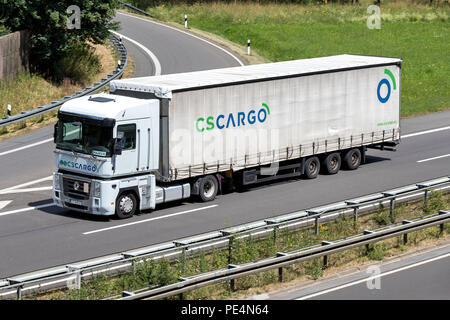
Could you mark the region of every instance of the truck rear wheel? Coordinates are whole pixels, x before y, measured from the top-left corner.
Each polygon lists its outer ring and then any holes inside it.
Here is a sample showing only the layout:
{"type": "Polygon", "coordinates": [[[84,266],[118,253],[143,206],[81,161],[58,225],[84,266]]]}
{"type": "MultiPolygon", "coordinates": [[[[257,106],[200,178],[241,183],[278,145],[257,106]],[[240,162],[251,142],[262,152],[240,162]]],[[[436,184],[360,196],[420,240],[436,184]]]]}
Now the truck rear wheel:
{"type": "Polygon", "coordinates": [[[345,167],[350,170],[354,170],[358,168],[360,166],[361,162],[361,152],[359,149],[355,148],[350,150],[345,154],[344,161],[345,167]]]}
{"type": "Polygon", "coordinates": [[[339,153],[332,153],[328,155],[323,159],[322,166],[324,173],[329,174],[335,174],[340,170],[341,164],[341,157],[339,153]]]}
{"type": "Polygon", "coordinates": [[[132,217],[136,211],[137,206],[137,202],[136,198],[133,193],[129,192],[125,192],[127,193],[123,193],[117,198],[116,205],[116,216],[120,219],[126,219],[132,217]]]}
{"type": "Polygon", "coordinates": [[[212,175],[208,175],[200,179],[199,184],[199,195],[202,201],[205,202],[214,200],[217,194],[218,190],[218,183],[217,179],[213,176],[212,175]]]}
{"type": "Polygon", "coordinates": [[[318,158],[314,156],[307,159],[305,162],[304,175],[305,173],[306,178],[311,179],[312,179],[316,178],[320,170],[320,162],[318,158]]]}

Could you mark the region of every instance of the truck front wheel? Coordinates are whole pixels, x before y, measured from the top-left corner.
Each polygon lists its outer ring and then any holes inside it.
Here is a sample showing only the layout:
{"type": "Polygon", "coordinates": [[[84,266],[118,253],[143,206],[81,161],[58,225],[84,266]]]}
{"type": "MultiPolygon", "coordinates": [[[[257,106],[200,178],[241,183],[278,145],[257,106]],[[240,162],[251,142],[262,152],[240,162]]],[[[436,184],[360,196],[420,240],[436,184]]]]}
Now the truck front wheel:
{"type": "Polygon", "coordinates": [[[137,206],[137,202],[136,198],[133,193],[122,193],[118,198],[116,202],[116,214],[119,219],[124,219],[132,217],[136,211],[137,206]]]}
{"type": "Polygon", "coordinates": [[[202,201],[205,202],[214,200],[217,194],[218,190],[218,183],[217,179],[213,176],[211,174],[200,179],[199,184],[199,195],[202,201]]]}

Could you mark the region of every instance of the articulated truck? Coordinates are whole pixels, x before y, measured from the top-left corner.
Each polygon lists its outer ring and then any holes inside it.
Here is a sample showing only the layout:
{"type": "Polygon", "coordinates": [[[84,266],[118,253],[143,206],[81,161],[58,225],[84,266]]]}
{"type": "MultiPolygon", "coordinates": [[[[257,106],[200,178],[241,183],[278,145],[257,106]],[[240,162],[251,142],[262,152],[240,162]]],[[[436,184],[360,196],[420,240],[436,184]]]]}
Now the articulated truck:
{"type": "Polygon", "coordinates": [[[339,55],[334,56],[148,77],[115,80],[110,83],[110,94],[102,93],[70,100],[60,108],[54,134],[57,172],[53,174],[53,199],[56,205],[73,210],[98,215],[115,215],[119,218],[128,218],[141,210],[153,209],[162,203],[195,197],[200,201],[210,201],[225,189],[247,186],[276,179],[295,177],[315,178],[320,173],[335,174],[342,168],[355,170],[364,162],[367,148],[395,151],[400,139],[400,121],[401,59],[358,55],[339,55]]]}

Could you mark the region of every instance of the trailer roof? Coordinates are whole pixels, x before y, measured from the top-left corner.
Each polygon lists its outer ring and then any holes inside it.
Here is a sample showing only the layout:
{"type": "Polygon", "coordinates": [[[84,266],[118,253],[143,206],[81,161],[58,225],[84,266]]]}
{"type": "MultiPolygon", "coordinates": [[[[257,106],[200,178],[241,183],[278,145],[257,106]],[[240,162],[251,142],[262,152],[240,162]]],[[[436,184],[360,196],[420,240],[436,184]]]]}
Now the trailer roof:
{"type": "Polygon", "coordinates": [[[330,72],[341,71],[387,65],[400,65],[402,60],[397,58],[355,55],[344,54],[333,56],[305,59],[235,67],[192,72],[155,76],[115,80],[110,83],[110,89],[113,93],[116,89],[123,90],[146,92],[153,93],[160,98],[172,98],[172,92],[211,87],[229,85],[238,83],[253,82],[265,79],[273,79],[330,72]]]}

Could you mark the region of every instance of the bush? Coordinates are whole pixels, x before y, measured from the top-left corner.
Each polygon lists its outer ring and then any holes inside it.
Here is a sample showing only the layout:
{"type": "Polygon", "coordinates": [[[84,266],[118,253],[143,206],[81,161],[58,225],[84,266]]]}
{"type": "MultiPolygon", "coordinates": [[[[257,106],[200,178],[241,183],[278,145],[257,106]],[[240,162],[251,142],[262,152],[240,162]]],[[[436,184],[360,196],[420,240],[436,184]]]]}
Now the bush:
{"type": "Polygon", "coordinates": [[[101,71],[101,64],[97,55],[95,55],[95,51],[93,47],[88,46],[78,43],[72,47],[58,63],[58,67],[57,69],[59,73],[58,78],[68,77],[72,79],[73,81],[82,85],[86,85],[92,77],[101,71]]]}
{"type": "Polygon", "coordinates": [[[369,247],[369,250],[367,251],[367,255],[370,260],[383,260],[386,254],[384,246],[381,244],[374,244],[373,246],[369,247]]]}
{"type": "Polygon", "coordinates": [[[80,46],[87,46],[87,42],[101,44],[110,36],[109,29],[118,29],[118,23],[112,21],[115,15],[115,10],[118,6],[118,0],[75,0],[53,1],[42,0],[22,1],[9,1],[1,0],[1,16],[0,24],[12,31],[29,30],[30,34],[29,44],[31,53],[30,60],[30,66],[32,71],[38,72],[47,77],[58,82],[62,81],[61,67],[60,62],[73,50],[78,51],[80,46]],[[68,29],[68,22],[73,13],[65,11],[72,5],[80,7],[80,28],[68,29]]]}

